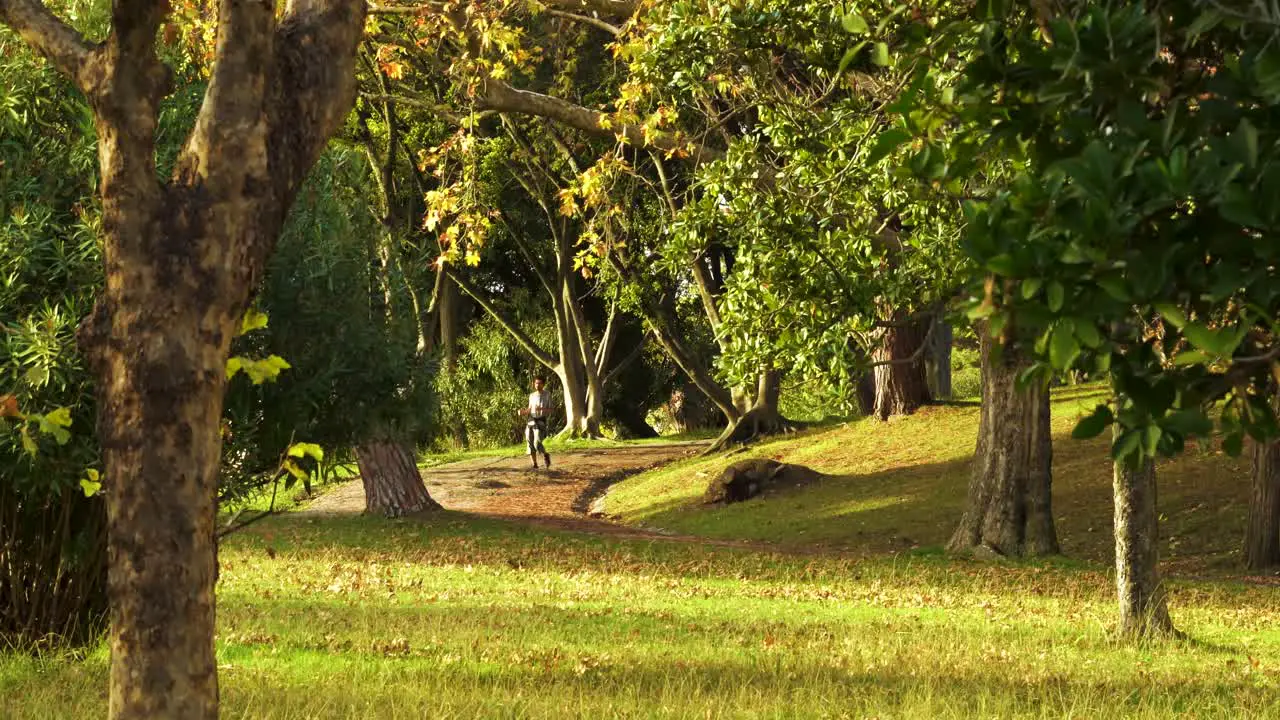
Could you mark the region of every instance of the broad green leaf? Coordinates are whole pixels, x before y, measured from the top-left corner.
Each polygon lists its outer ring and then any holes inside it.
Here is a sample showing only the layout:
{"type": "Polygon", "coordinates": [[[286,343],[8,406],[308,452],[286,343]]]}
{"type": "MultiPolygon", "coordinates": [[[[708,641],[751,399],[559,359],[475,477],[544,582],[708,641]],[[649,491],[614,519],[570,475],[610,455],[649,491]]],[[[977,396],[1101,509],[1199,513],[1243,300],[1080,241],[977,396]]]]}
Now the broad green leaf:
{"type": "Polygon", "coordinates": [[[1181,329],[1187,324],[1187,316],[1175,305],[1167,303],[1156,303],[1152,306],[1163,318],[1167,320],[1176,328],[1181,329]]]}
{"type": "Polygon", "coordinates": [[[233,356],[228,359],[226,367],[226,376],[229,380],[238,372],[242,370],[246,359],[238,356],[233,356]]]}
{"type": "Polygon", "coordinates": [[[892,128],[880,134],[877,138],[875,144],[869,152],[867,158],[867,164],[874,164],[890,154],[913,136],[904,128],[892,128]]]}
{"type": "Polygon", "coordinates": [[[842,21],[842,27],[847,33],[858,35],[865,34],[870,30],[866,20],[856,13],[851,12],[843,16],[842,21]]]}
{"type": "Polygon", "coordinates": [[[1021,281],[1021,295],[1024,300],[1028,300],[1036,296],[1043,284],[1043,280],[1039,278],[1029,278],[1021,281]]]}
{"type": "Polygon", "coordinates": [[[1143,429],[1143,447],[1144,455],[1148,457],[1155,457],[1159,441],[1163,433],[1161,428],[1157,425],[1150,425],[1143,429]]]}
{"type": "Polygon", "coordinates": [[[1102,433],[1105,428],[1113,422],[1114,416],[1109,406],[1099,404],[1095,409],[1093,413],[1081,419],[1071,433],[1074,439],[1087,439],[1095,437],[1102,433]]]}
{"type": "Polygon", "coordinates": [[[1070,367],[1080,352],[1080,346],[1071,323],[1063,323],[1054,329],[1049,348],[1050,362],[1056,370],[1064,370],[1070,367]]]}
{"type": "Polygon", "coordinates": [[[59,407],[44,416],[44,420],[54,426],[66,428],[71,426],[72,420],[69,407],[59,407]]]}
{"type": "Polygon", "coordinates": [[[20,438],[23,449],[31,456],[35,456],[38,452],[38,445],[31,436],[27,424],[20,429],[20,438]]]}
{"type": "Polygon", "coordinates": [[[1184,435],[1196,435],[1201,436],[1209,434],[1212,430],[1212,423],[1203,412],[1196,410],[1180,410],[1166,416],[1161,420],[1161,424],[1168,429],[1184,435]]]}
{"type": "Polygon", "coordinates": [[[885,42],[877,42],[874,47],[872,57],[872,62],[883,67],[889,65],[891,61],[888,47],[885,42]]]}
{"type": "Polygon", "coordinates": [[[1065,298],[1065,291],[1063,286],[1060,282],[1053,280],[1048,283],[1046,289],[1047,305],[1050,311],[1055,313],[1060,311],[1063,306],[1065,298]]]}
{"type": "Polygon", "coordinates": [[[304,479],[308,477],[308,474],[291,459],[286,459],[282,466],[288,473],[299,479],[304,479]]]}
{"type": "Polygon", "coordinates": [[[986,267],[993,272],[999,275],[1007,277],[1012,277],[1015,273],[1015,268],[1012,256],[1006,253],[1003,253],[992,257],[986,261],[986,267]]]}
{"type": "Polygon", "coordinates": [[[1127,430],[1122,434],[1113,442],[1111,455],[1114,461],[1120,462],[1139,451],[1142,438],[1142,433],[1138,430],[1127,430]]]}
{"type": "Polygon", "coordinates": [[[1172,363],[1176,366],[1186,366],[1204,364],[1210,361],[1211,357],[1203,351],[1197,350],[1187,350],[1180,353],[1173,358],[1172,363]]]}
{"type": "Polygon", "coordinates": [[[1092,349],[1096,349],[1102,345],[1103,337],[1094,324],[1088,321],[1081,319],[1074,320],[1074,327],[1077,337],[1084,346],[1092,349]]]}
{"type": "Polygon", "coordinates": [[[1239,456],[1243,449],[1243,433],[1238,430],[1224,436],[1222,446],[1224,451],[1228,456],[1235,457],[1239,456]]]}
{"type": "Polygon", "coordinates": [[[1097,284],[1109,295],[1113,298],[1121,302],[1130,302],[1131,296],[1123,279],[1118,277],[1104,277],[1096,279],[1097,284]]]}

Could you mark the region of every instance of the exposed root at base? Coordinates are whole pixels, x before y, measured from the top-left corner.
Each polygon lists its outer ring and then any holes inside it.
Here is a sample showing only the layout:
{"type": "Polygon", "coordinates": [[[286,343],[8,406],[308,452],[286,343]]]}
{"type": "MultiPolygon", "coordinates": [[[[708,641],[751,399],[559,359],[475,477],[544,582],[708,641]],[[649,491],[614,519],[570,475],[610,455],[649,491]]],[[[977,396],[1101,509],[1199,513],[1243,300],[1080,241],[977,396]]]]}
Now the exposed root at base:
{"type": "Polygon", "coordinates": [[[789,420],[773,409],[756,407],[750,410],[727,428],[702,454],[709,455],[728,449],[732,445],[742,445],[768,435],[789,434],[803,429],[804,424],[797,421],[789,420]]]}

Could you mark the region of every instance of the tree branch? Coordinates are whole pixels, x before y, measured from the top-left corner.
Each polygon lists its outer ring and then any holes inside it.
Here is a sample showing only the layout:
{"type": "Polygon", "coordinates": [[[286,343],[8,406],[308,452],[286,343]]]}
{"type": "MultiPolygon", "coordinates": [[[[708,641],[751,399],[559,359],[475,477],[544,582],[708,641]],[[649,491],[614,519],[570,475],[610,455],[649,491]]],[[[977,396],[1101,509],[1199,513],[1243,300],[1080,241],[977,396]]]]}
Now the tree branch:
{"type": "Polygon", "coordinates": [[[614,123],[608,115],[549,95],[518,89],[498,80],[487,77],[480,103],[485,109],[544,117],[587,133],[603,137],[622,137],[633,146],[640,148],[654,148],[669,152],[690,153],[689,161],[696,165],[722,159],[726,154],[722,151],[691,140],[684,141],[676,135],[665,132],[650,132],[647,137],[642,126],[628,123],[614,123]],[[691,153],[688,145],[693,145],[691,153]]]}
{"type": "Polygon", "coordinates": [[[73,80],[83,93],[89,94],[90,88],[84,73],[97,47],[88,42],[73,28],[54,15],[40,0],[0,0],[0,24],[11,26],[25,43],[45,57],[61,72],[73,80]]]}
{"type": "Polygon", "coordinates": [[[522,330],[518,327],[502,313],[472,284],[445,264],[441,268],[455,284],[470,296],[522,346],[536,360],[554,373],[558,365],[556,359],[542,349],[522,330]]]}
{"type": "Polygon", "coordinates": [[[587,11],[594,16],[601,16],[619,19],[628,19],[634,16],[639,8],[639,0],[544,0],[545,4],[569,11],[587,11]]]}
{"type": "Polygon", "coordinates": [[[617,27],[595,17],[590,17],[569,12],[552,9],[547,9],[547,14],[580,23],[586,24],[606,32],[612,35],[617,36],[621,34],[621,30],[617,27]]]}

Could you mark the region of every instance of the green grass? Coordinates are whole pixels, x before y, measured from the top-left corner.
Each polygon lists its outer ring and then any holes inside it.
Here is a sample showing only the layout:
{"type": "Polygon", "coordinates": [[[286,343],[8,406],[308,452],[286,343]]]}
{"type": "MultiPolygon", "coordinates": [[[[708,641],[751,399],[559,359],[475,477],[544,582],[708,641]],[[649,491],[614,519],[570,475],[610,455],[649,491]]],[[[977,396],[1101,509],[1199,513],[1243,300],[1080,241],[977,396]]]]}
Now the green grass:
{"type": "MultiPolygon", "coordinates": [[[[793,717],[1280,718],[1280,590],[1219,576],[1169,581],[1173,618],[1189,639],[1132,646],[1113,641],[1113,581],[1103,561],[1109,533],[1103,445],[1062,441],[1056,445],[1058,513],[1071,560],[990,564],[946,557],[935,549],[956,520],[974,428],[973,407],[946,407],[881,426],[857,422],[762,446],[753,451],[811,464],[839,478],[804,490],[719,510],[689,505],[709,472],[730,459],[700,459],[626,480],[611,493],[611,506],[633,520],[729,539],[750,538],[778,544],[778,550],[564,533],[445,512],[424,521],[351,517],[320,520],[286,512],[229,537],[220,551],[218,648],[224,718],[789,718],[793,717]]],[[[1161,502],[1175,563],[1222,562],[1238,538],[1237,464],[1205,451],[1162,467],[1161,502]]],[[[107,650],[99,646],[81,658],[0,656],[0,719],[100,717],[105,711],[107,650]]],[[[1062,393],[1055,408],[1059,430],[1096,398],[1087,387],[1062,393]]]]}
{"type": "MultiPolygon", "coordinates": [[[[1274,590],[1223,583],[1177,583],[1171,589],[1179,623],[1193,640],[1132,648],[1110,641],[1110,581],[1102,571],[1028,565],[988,566],[930,556],[873,558],[780,555],[675,543],[611,540],[530,530],[516,525],[445,515],[426,523],[358,518],[318,521],[285,515],[235,535],[223,548],[218,647],[225,718],[380,717],[1117,717],[1280,717],[1280,600],[1274,590]]],[[[0,659],[0,718],[102,716],[106,654],[101,648],[82,660],[0,659]]]]}
{"type": "MultiPolygon", "coordinates": [[[[945,543],[964,506],[978,421],[977,403],[924,408],[915,415],[883,423],[870,418],[755,446],[745,453],[688,460],[633,477],[613,487],[606,498],[604,510],[628,523],[713,538],[754,540],[786,547],[824,547],[867,553],[937,548],[945,543]],[[766,457],[809,466],[832,476],[813,485],[723,507],[706,508],[699,503],[706,484],[729,464],[748,457],[766,457]]],[[[1248,459],[1224,457],[1217,449],[1191,448],[1182,457],[1159,464],[1163,557],[1176,568],[1192,572],[1229,569],[1238,563],[1239,542],[1243,533],[1249,487],[1248,459]]],[[[1111,468],[1106,437],[1077,442],[1068,436],[1077,419],[1105,397],[1100,387],[1085,385],[1059,389],[1054,395],[1054,514],[1064,551],[1069,557],[1102,563],[1111,557],[1111,468]]]]}

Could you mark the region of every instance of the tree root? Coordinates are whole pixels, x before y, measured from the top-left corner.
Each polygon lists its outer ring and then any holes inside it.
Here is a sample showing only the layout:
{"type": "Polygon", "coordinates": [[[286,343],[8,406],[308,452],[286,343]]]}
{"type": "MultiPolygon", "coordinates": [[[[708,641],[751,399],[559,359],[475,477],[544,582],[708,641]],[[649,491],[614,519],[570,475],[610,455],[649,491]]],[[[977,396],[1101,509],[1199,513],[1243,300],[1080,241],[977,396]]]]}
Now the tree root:
{"type": "Polygon", "coordinates": [[[804,428],[805,424],[787,419],[776,410],[765,407],[755,407],[727,427],[717,439],[701,454],[708,455],[723,451],[734,445],[744,445],[765,436],[794,433],[804,428]]]}

